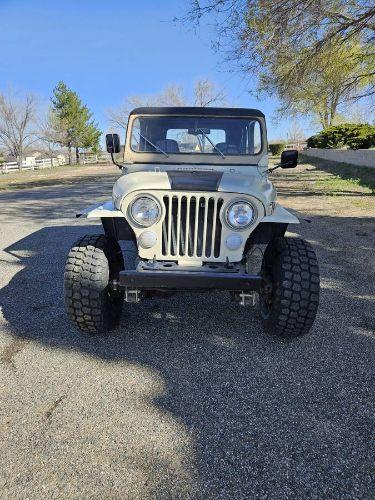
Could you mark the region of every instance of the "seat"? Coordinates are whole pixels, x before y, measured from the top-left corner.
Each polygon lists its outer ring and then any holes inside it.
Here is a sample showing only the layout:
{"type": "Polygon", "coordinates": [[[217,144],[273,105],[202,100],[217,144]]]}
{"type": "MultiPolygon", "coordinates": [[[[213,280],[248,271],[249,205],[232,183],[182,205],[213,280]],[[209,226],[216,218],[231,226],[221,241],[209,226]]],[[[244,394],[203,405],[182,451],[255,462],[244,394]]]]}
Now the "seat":
{"type": "Polygon", "coordinates": [[[235,145],[223,142],[215,145],[218,150],[223,154],[232,155],[230,154],[236,155],[240,154],[239,148],[235,145]]]}
{"type": "Polygon", "coordinates": [[[178,153],[180,152],[178,144],[176,140],[170,139],[162,139],[164,140],[160,140],[156,141],[156,146],[161,150],[162,150],[167,153],[178,153]]]}

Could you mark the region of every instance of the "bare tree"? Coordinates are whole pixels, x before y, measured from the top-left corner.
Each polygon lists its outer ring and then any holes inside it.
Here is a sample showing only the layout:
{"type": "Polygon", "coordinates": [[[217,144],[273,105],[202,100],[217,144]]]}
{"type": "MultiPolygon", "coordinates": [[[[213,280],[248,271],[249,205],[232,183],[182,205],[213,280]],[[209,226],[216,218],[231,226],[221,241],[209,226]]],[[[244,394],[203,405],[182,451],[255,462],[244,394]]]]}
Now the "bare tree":
{"type": "Polygon", "coordinates": [[[17,159],[19,170],[22,170],[22,165],[23,157],[28,147],[35,142],[36,138],[35,134],[32,128],[36,112],[36,101],[34,96],[28,95],[23,99],[16,99],[9,90],[8,94],[0,94],[0,142],[9,153],[17,159]]]}
{"type": "Polygon", "coordinates": [[[55,158],[57,154],[60,149],[60,145],[65,142],[64,139],[65,132],[61,129],[59,120],[57,118],[54,112],[50,109],[47,115],[38,125],[38,130],[37,135],[40,145],[39,149],[49,157],[51,161],[51,166],[53,166],[53,158],[55,158]]]}
{"type": "Polygon", "coordinates": [[[289,129],[287,135],[289,144],[290,143],[299,145],[305,141],[306,139],[305,133],[300,125],[297,121],[293,121],[289,129]]]}
{"type": "MultiPolygon", "coordinates": [[[[148,95],[132,95],[127,97],[120,106],[108,110],[107,114],[110,124],[114,127],[121,130],[126,131],[130,111],[136,107],[151,106],[172,106],[176,107],[189,105],[189,102],[185,95],[184,87],[171,84],[159,93],[148,95]]],[[[223,106],[227,105],[227,98],[225,90],[214,82],[206,78],[202,78],[195,83],[193,100],[193,104],[200,107],[205,107],[214,105],[223,106]]]]}
{"type": "Polygon", "coordinates": [[[182,106],[186,106],[187,102],[184,95],[184,91],[182,87],[177,85],[170,85],[164,89],[161,93],[155,96],[155,105],[162,106],[173,106],[177,107],[182,106]]]}
{"type": "Polygon", "coordinates": [[[227,98],[225,90],[223,88],[219,88],[217,84],[207,78],[203,78],[196,81],[194,91],[194,101],[195,105],[201,107],[205,107],[215,105],[226,105],[226,100],[227,98]]]}
{"type": "Polygon", "coordinates": [[[175,85],[170,85],[161,92],[157,94],[147,95],[133,95],[126,97],[122,104],[115,108],[109,109],[107,112],[108,119],[113,127],[126,131],[129,114],[133,108],[147,106],[183,106],[187,104],[182,87],[175,85]]]}
{"type": "Polygon", "coordinates": [[[107,115],[109,123],[114,127],[122,130],[126,131],[127,127],[128,120],[129,114],[131,110],[137,107],[144,106],[150,106],[154,103],[149,102],[149,98],[140,96],[133,95],[125,98],[123,102],[115,108],[111,108],[107,110],[107,115]]]}

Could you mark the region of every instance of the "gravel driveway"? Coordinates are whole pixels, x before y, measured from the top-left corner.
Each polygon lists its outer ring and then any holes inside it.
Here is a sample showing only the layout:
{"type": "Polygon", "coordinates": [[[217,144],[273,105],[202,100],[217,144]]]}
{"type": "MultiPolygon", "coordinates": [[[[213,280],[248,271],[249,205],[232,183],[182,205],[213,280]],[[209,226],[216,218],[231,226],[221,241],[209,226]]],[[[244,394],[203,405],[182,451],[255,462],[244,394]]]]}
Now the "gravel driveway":
{"type": "Polygon", "coordinates": [[[121,327],[108,337],[86,338],[76,333],[66,320],[62,302],[62,280],[65,258],[71,244],[83,233],[98,231],[95,226],[73,218],[76,211],[99,200],[109,198],[114,174],[105,170],[99,181],[88,177],[60,185],[0,193],[0,497],[5,499],[26,498],[124,498],[128,499],[169,498],[271,498],[354,498],[369,499],[374,493],[374,338],[374,219],[364,209],[348,210],[348,206],[358,200],[355,193],[334,200],[309,191],[294,174],[277,174],[282,201],[310,217],[297,230],[313,243],[319,258],[322,277],[321,303],[314,329],[310,336],[290,342],[280,342],[262,333],[256,311],[244,309],[229,300],[227,293],[184,295],[125,306],[121,327]]]}

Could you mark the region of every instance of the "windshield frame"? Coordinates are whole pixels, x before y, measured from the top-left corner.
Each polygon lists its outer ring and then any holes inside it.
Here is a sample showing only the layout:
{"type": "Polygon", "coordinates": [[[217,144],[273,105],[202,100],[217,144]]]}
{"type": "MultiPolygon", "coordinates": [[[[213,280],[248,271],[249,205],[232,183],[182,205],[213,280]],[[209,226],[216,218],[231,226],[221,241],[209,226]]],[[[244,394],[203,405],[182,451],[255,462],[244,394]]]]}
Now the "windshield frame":
{"type": "MultiPolygon", "coordinates": [[[[239,165],[250,165],[258,164],[260,160],[263,156],[268,154],[267,149],[267,133],[265,119],[254,115],[241,116],[241,119],[248,119],[258,122],[260,129],[260,148],[258,152],[253,154],[224,154],[225,158],[218,154],[200,152],[187,152],[169,153],[167,159],[161,151],[137,151],[133,149],[131,144],[134,121],[138,118],[173,117],[184,117],[207,118],[207,115],[196,114],[192,115],[185,115],[182,110],[181,114],[149,114],[145,113],[137,114],[131,114],[128,122],[124,152],[124,163],[160,163],[208,165],[238,164],[239,165]]],[[[210,118],[221,118],[240,119],[236,115],[230,116],[218,114],[210,116],[210,118]]]]}

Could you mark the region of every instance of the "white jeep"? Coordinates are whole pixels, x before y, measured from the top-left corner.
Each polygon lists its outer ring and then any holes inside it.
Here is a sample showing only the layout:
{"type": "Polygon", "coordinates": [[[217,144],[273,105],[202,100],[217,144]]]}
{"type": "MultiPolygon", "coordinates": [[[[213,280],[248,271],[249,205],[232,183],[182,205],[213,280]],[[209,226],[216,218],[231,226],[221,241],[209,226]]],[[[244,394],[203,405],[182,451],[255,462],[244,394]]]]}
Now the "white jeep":
{"type": "Polygon", "coordinates": [[[75,326],[87,333],[107,332],[119,323],[124,302],[137,302],[153,296],[168,296],[171,292],[227,290],[243,307],[253,302],[255,293],[259,294],[260,316],[265,330],[280,337],[294,337],[307,333],[315,320],[319,300],[319,273],[317,260],[311,245],[302,239],[284,236],[289,224],[299,224],[299,219],[276,203],[276,192],[268,174],[277,167],[292,168],[297,165],[298,151],[283,151],[279,165],[269,169],[265,116],[256,109],[179,107],[173,108],[145,108],[133,109],[130,113],[122,163],[115,163],[114,154],[121,152],[118,134],[107,134],[107,149],[116,165],[121,168],[122,174],[113,186],[112,200],[85,210],[81,215],[101,220],[105,234],[83,236],[71,249],[66,263],[64,285],[67,314],[75,326]],[[133,269],[125,269],[120,240],[131,240],[137,245],[138,257],[133,269]]]}

